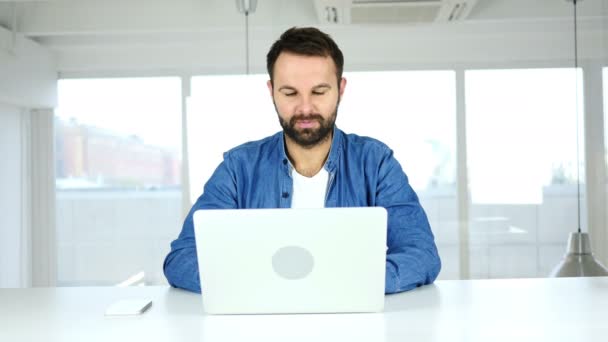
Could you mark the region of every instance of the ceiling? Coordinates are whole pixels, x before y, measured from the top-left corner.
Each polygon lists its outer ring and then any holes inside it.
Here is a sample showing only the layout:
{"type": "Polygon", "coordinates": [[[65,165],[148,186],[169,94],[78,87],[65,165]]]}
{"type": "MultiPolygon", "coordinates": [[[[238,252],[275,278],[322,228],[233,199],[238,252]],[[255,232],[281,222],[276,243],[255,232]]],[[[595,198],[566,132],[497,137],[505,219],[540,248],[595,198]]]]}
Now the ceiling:
{"type": "MultiPolygon", "coordinates": [[[[15,18],[17,32],[37,42],[55,53],[59,71],[138,69],[198,68],[202,65],[208,65],[206,72],[228,72],[242,63],[244,53],[245,17],[238,12],[234,0],[23,0],[15,2],[0,0],[0,26],[11,30],[15,18]]],[[[265,51],[271,42],[285,29],[294,26],[318,26],[338,38],[351,57],[350,61],[360,69],[374,68],[380,52],[383,64],[397,67],[405,63],[438,60],[447,54],[454,60],[484,59],[489,54],[494,54],[496,59],[540,59],[550,54],[556,58],[571,56],[569,31],[572,27],[572,3],[564,0],[423,0],[428,1],[475,1],[465,20],[457,22],[402,23],[380,17],[371,24],[347,24],[329,25],[320,21],[315,2],[344,3],[352,0],[258,0],[256,11],[249,16],[249,38],[254,69],[263,70],[265,51]],[[508,47],[496,39],[503,39],[513,47],[508,47]],[[486,45],[486,49],[480,49],[482,40],[486,45]],[[401,45],[397,52],[394,47],[395,43],[401,45]],[[533,52],[542,48],[548,52],[533,52]],[[367,38],[362,46],[361,36],[367,38]]],[[[582,31],[589,29],[599,33],[608,32],[608,0],[579,0],[578,10],[582,31]]],[[[598,40],[596,35],[588,44],[593,49],[598,40]]]]}
{"type": "MultiPolygon", "coordinates": [[[[238,12],[234,1],[228,0],[26,0],[12,1],[0,0],[0,26],[11,29],[13,25],[13,8],[16,3],[17,30],[29,37],[40,37],[88,34],[113,35],[127,33],[189,32],[240,29],[243,25],[244,16],[238,12]]],[[[572,17],[572,5],[566,0],[477,0],[465,21],[512,21],[536,19],[547,20],[572,17]]],[[[259,0],[256,11],[250,17],[251,28],[272,26],[320,25],[313,0],[259,0]]],[[[580,17],[606,15],[607,0],[579,0],[579,13],[580,17]]],[[[376,23],[382,25],[384,18],[377,18],[376,23]]],[[[387,18],[384,24],[396,24],[387,18]]],[[[345,0],[328,0],[328,2],[340,2],[345,0]]],[[[442,0],[448,2],[457,0],[442,0]]]]}

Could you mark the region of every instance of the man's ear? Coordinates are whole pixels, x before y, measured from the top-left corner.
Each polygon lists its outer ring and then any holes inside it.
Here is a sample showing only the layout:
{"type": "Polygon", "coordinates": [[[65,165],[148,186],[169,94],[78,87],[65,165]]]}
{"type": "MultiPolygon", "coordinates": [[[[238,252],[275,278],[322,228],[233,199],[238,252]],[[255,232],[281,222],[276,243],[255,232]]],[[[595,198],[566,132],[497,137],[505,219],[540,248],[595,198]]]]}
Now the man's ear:
{"type": "Polygon", "coordinates": [[[340,85],[339,94],[340,98],[342,97],[346,86],[347,82],[346,78],[343,77],[340,81],[340,85]]]}
{"type": "Polygon", "coordinates": [[[273,85],[271,80],[268,80],[267,83],[267,87],[268,87],[271,98],[273,98],[273,85]]]}

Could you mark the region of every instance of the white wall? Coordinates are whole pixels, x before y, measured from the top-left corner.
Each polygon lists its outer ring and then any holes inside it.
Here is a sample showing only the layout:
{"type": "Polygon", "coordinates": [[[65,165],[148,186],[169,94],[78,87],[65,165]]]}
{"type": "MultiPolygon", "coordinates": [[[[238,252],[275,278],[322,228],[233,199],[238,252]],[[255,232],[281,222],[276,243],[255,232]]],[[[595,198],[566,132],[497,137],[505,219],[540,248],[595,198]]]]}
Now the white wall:
{"type": "Polygon", "coordinates": [[[21,278],[20,265],[21,256],[20,252],[21,238],[22,199],[21,185],[22,175],[21,160],[22,156],[21,145],[21,114],[18,107],[0,103],[0,188],[0,287],[19,287],[21,278]]]}
{"type": "Polygon", "coordinates": [[[15,43],[13,43],[12,33],[0,26],[0,102],[23,107],[35,108],[40,107],[52,108],[56,106],[57,90],[56,82],[57,76],[54,59],[47,49],[34,42],[19,35],[15,43]]]}
{"type": "Polygon", "coordinates": [[[35,108],[52,108],[56,106],[57,98],[57,74],[51,53],[45,48],[30,40],[18,35],[14,43],[12,33],[0,27],[0,287],[16,287],[27,286],[30,281],[30,274],[29,260],[30,256],[29,223],[30,209],[25,200],[30,192],[32,182],[29,171],[30,156],[27,147],[30,146],[29,135],[23,136],[29,128],[24,129],[22,122],[27,122],[28,115],[22,113],[35,108]]]}

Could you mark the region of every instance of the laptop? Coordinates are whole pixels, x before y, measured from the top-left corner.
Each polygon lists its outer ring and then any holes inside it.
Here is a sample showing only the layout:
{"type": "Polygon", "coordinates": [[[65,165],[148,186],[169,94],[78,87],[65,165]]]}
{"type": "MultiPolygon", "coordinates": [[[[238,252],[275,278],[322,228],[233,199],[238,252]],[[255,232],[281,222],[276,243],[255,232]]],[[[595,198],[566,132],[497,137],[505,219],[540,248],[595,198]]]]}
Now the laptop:
{"type": "Polygon", "coordinates": [[[194,225],[204,311],[210,314],[253,314],[378,312],[383,310],[384,302],[386,253],[387,211],[380,207],[361,207],[357,208],[200,210],[194,213],[194,225]]]}

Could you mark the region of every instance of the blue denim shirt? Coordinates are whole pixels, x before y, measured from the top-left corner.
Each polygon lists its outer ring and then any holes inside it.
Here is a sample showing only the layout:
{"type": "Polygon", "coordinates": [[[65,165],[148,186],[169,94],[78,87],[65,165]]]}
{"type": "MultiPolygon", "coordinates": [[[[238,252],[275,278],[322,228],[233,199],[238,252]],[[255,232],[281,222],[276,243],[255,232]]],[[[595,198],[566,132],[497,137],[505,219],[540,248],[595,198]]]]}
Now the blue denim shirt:
{"type": "MultiPolygon", "coordinates": [[[[385,293],[391,293],[403,291],[434,282],[440,270],[441,263],[427,217],[416,194],[410,186],[406,175],[388,147],[378,140],[345,133],[335,127],[330,152],[324,167],[330,173],[325,207],[351,207],[380,206],[387,209],[388,219],[385,293]]],[[[199,209],[254,208],[291,208],[292,191],[291,164],[286,156],[283,131],[262,140],[246,143],[225,153],[223,161],[205,185],[203,194],[199,197],[186,218],[180,235],[171,245],[171,250],[164,262],[164,274],[172,286],[197,292],[201,291],[193,226],[193,213],[199,209]]]]}

